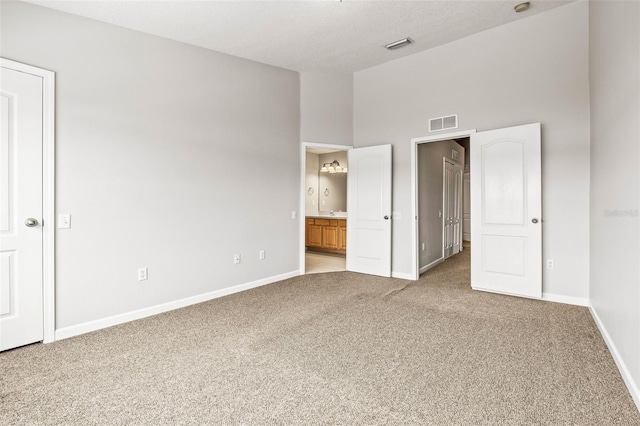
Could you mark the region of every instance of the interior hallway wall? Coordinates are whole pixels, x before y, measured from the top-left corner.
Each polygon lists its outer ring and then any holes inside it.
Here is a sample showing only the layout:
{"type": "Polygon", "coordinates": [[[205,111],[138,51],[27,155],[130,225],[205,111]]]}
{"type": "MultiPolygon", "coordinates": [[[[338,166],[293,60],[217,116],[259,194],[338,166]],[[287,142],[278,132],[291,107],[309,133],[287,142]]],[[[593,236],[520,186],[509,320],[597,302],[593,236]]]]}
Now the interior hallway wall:
{"type": "Polygon", "coordinates": [[[481,131],[538,122],[542,124],[543,257],[555,259],[555,270],[543,270],[543,293],[561,296],[568,300],[586,303],[588,295],[589,171],[588,2],[575,2],[567,5],[470,36],[439,47],[357,72],[354,77],[354,141],[355,147],[393,143],[393,210],[402,213],[402,219],[393,222],[392,270],[396,276],[410,276],[412,271],[411,176],[411,139],[428,135],[428,119],[459,113],[459,130],[474,129],[481,131]]]}
{"type": "Polygon", "coordinates": [[[591,1],[590,6],[590,85],[591,107],[591,179],[590,234],[590,303],[611,341],[629,373],[628,382],[640,410],[640,173],[640,4],[636,2],[591,1]]]}
{"type": "Polygon", "coordinates": [[[70,327],[252,282],[297,272],[299,228],[291,213],[299,208],[299,170],[300,104],[298,73],[226,55],[22,2],[1,2],[1,56],[56,72],[56,211],[72,214],[71,230],[57,230],[56,255],[56,328],[70,327]],[[148,267],[149,280],[137,282],[137,268],[148,267]],[[242,253],[242,264],[233,265],[233,254],[242,253]],[[258,250],[266,250],[266,260],[258,260],[258,250]]]}

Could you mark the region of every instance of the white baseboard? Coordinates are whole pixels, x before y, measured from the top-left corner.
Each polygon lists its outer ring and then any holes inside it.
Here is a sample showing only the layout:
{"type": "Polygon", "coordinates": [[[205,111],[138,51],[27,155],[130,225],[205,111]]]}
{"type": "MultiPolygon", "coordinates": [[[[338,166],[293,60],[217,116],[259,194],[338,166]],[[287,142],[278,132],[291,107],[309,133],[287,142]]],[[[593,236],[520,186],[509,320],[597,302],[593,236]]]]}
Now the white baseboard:
{"type": "Polygon", "coordinates": [[[170,311],[236,293],[258,287],[301,275],[299,270],[286,273],[227,288],[206,293],[137,310],[113,316],[59,329],[55,331],[55,340],[60,340],[101,329],[170,311]]]}
{"type": "Polygon", "coordinates": [[[441,263],[444,261],[444,258],[442,257],[420,268],[419,273],[421,274],[432,268],[441,263]]]}
{"type": "Polygon", "coordinates": [[[603,337],[629,391],[639,411],[640,411],[640,388],[631,375],[625,363],[601,320],[593,306],[589,305],[589,309],[594,320],[600,332],[603,337]]]}
{"type": "Polygon", "coordinates": [[[408,273],[396,272],[392,271],[391,276],[394,278],[396,278],[408,280],[414,280],[414,278],[412,274],[408,273]]]}
{"type": "Polygon", "coordinates": [[[568,296],[556,294],[547,293],[543,292],[542,295],[542,300],[547,301],[567,304],[588,307],[589,303],[587,298],[579,298],[568,296]]]}

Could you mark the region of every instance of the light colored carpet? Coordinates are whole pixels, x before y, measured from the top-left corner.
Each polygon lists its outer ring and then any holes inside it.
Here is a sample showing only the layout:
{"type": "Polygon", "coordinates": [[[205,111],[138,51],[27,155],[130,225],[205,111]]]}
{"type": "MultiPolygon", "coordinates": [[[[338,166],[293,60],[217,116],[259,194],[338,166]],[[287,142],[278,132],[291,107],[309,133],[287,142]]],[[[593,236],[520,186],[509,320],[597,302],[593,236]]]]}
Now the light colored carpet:
{"type": "Polygon", "coordinates": [[[468,254],[467,250],[426,273],[418,282],[378,278],[347,272],[302,276],[194,306],[47,345],[33,345],[0,354],[0,423],[4,425],[53,425],[328,424],[541,425],[640,425],[640,416],[587,309],[578,307],[471,291],[469,287],[468,254]]]}

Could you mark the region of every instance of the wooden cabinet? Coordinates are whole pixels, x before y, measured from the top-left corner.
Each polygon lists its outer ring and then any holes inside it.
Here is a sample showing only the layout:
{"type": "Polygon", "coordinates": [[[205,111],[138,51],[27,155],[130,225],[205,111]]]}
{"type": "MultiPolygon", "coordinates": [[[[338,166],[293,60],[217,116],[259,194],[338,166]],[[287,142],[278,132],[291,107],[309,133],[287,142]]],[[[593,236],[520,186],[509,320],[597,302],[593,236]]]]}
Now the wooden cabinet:
{"type": "Polygon", "coordinates": [[[343,253],[346,251],[346,219],[306,218],[306,231],[305,238],[306,246],[315,250],[343,253]]]}
{"type": "Polygon", "coordinates": [[[307,233],[308,237],[308,241],[307,245],[311,247],[322,247],[323,243],[323,227],[315,225],[309,225],[307,233]]]}
{"type": "Polygon", "coordinates": [[[338,231],[338,237],[337,242],[339,251],[340,250],[345,250],[346,252],[346,220],[340,222],[343,222],[339,224],[338,231]]]}
{"type": "Polygon", "coordinates": [[[338,249],[338,230],[337,226],[323,226],[323,246],[321,247],[332,249],[338,249]]]}

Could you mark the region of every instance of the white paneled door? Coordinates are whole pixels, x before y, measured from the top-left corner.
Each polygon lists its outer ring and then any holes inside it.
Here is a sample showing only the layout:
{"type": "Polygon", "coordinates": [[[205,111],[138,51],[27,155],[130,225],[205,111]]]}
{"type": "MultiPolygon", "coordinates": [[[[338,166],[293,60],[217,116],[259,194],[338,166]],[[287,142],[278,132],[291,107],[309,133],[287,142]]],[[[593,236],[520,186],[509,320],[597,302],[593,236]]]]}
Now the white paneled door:
{"type": "Polygon", "coordinates": [[[42,226],[43,208],[42,168],[43,151],[43,78],[38,76],[2,67],[0,95],[1,107],[0,138],[0,351],[43,340],[43,230],[42,226]]]}
{"type": "Polygon", "coordinates": [[[453,163],[444,158],[443,175],[443,257],[447,258],[460,252],[461,248],[462,202],[462,180],[463,170],[462,166],[453,163]]]}
{"type": "Polygon", "coordinates": [[[346,269],[351,271],[387,277],[391,277],[391,171],[392,165],[391,144],[371,147],[352,149],[348,151],[348,170],[347,209],[348,213],[347,228],[347,250],[346,269]]]}
{"type": "Polygon", "coordinates": [[[470,172],[465,172],[463,180],[463,241],[470,241],[471,239],[471,195],[470,197],[471,189],[471,185],[470,172]]]}
{"type": "Polygon", "coordinates": [[[541,140],[540,123],[471,134],[471,171],[473,175],[471,197],[471,204],[473,210],[471,232],[471,284],[474,289],[538,298],[542,296],[542,270],[541,165],[541,140]]]}

